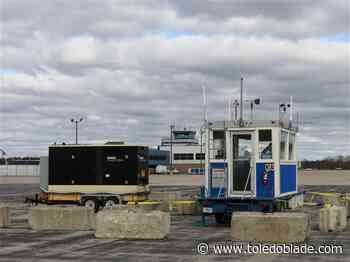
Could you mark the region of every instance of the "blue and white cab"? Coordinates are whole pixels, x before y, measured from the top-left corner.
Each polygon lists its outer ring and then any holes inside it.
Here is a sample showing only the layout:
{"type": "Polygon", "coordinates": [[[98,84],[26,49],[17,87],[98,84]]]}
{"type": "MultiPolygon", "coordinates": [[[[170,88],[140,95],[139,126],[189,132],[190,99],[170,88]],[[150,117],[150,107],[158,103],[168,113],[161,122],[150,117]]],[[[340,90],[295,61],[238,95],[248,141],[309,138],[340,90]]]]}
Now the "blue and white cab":
{"type": "Polygon", "coordinates": [[[203,207],[203,214],[214,214],[218,223],[230,217],[234,210],[247,211],[261,211],[270,212],[277,209],[282,200],[287,200],[298,193],[298,167],[296,141],[297,128],[291,127],[291,124],[280,121],[247,121],[236,120],[232,121],[225,121],[207,122],[205,135],[206,141],[205,186],[202,191],[202,195],[199,200],[203,207]]]}

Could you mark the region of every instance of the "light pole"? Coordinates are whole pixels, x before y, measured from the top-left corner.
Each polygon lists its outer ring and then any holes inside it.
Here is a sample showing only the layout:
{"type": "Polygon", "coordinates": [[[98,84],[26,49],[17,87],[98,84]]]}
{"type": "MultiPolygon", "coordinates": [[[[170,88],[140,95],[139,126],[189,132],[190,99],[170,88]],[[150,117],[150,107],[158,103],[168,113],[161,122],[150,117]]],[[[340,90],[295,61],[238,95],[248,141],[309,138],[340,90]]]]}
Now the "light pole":
{"type": "Polygon", "coordinates": [[[173,130],[175,127],[174,125],[170,125],[170,173],[172,173],[173,169],[173,151],[172,147],[173,141],[173,130]]]}
{"type": "Polygon", "coordinates": [[[82,122],[83,120],[83,118],[80,118],[79,120],[72,118],[71,121],[73,123],[75,123],[76,139],[76,144],[78,144],[78,123],[82,122]]]}
{"type": "Polygon", "coordinates": [[[6,156],[6,152],[2,149],[0,147],[0,152],[2,156],[3,159],[4,157],[4,163],[6,167],[6,175],[8,175],[8,164],[6,156]]]}

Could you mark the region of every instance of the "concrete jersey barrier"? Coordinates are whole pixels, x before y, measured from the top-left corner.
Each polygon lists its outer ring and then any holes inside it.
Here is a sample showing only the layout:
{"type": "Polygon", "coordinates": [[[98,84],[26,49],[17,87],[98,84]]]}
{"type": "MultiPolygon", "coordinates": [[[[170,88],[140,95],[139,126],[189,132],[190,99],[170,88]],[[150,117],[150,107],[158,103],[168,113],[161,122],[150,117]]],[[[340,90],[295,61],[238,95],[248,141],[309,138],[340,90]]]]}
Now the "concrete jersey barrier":
{"type": "Polygon", "coordinates": [[[233,240],[248,241],[281,243],[290,242],[302,242],[309,238],[310,232],[310,218],[308,214],[304,213],[292,213],[282,212],[270,213],[248,212],[234,212],[232,216],[231,225],[231,236],[233,240]]]}
{"type": "Polygon", "coordinates": [[[347,211],[346,207],[341,206],[333,206],[329,208],[324,208],[320,209],[320,221],[319,228],[321,232],[340,232],[344,230],[346,228],[347,224],[347,211]]]}
{"type": "Polygon", "coordinates": [[[10,215],[9,213],[10,211],[8,206],[5,206],[1,205],[0,208],[0,228],[4,227],[8,227],[10,224],[10,215]]]}
{"type": "Polygon", "coordinates": [[[33,207],[29,209],[29,224],[33,230],[90,230],[94,229],[95,225],[95,214],[93,210],[85,207],[73,206],[54,206],[38,205],[40,206],[33,207]]]}
{"type": "Polygon", "coordinates": [[[103,210],[97,213],[96,220],[96,230],[95,234],[96,238],[121,239],[164,239],[169,234],[170,228],[170,213],[157,210],[149,211],[141,208],[125,207],[120,207],[116,208],[103,210]]]}

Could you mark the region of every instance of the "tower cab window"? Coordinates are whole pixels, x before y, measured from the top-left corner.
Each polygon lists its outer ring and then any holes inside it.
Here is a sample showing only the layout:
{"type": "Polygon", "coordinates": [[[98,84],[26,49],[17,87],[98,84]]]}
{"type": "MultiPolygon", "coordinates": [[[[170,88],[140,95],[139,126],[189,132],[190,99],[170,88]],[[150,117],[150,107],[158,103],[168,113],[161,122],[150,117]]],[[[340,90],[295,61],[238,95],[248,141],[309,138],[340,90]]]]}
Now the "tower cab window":
{"type": "Polygon", "coordinates": [[[289,147],[288,145],[289,158],[287,159],[291,160],[295,160],[295,153],[294,155],[295,147],[295,134],[291,133],[289,135],[289,147]]]}
{"type": "Polygon", "coordinates": [[[271,160],[272,158],[272,131],[269,129],[265,129],[267,130],[259,130],[259,143],[258,147],[259,151],[259,159],[266,160],[271,160]]]}
{"type": "Polygon", "coordinates": [[[287,154],[288,156],[287,149],[288,133],[285,131],[281,131],[280,148],[280,160],[287,160],[287,154]]]}
{"type": "Polygon", "coordinates": [[[222,130],[218,131],[220,130],[215,131],[214,129],[213,134],[213,152],[212,152],[214,160],[215,159],[225,159],[226,157],[225,137],[225,132],[222,130]]]}

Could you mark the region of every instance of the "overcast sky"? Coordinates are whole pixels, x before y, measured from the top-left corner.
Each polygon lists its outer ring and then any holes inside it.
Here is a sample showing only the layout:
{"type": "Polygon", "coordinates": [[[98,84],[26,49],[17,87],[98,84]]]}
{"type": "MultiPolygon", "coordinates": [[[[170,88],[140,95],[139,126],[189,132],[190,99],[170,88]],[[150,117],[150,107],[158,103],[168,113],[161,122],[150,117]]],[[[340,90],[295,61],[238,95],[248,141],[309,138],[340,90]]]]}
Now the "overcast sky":
{"type": "Polygon", "coordinates": [[[239,79],[242,74],[245,79],[245,94],[247,99],[261,97],[263,103],[257,109],[256,118],[277,119],[277,106],[279,102],[288,102],[290,94],[294,97],[295,109],[303,114],[304,124],[299,137],[299,158],[315,159],[342,154],[350,154],[350,2],[346,0],[315,1],[311,0],[236,0],[229,0],[119,1],[67,1],[32,1],[0,0],[1,45],[0,140],[0,147],[10,155],[35,155],[46,154],[48,145],[54,142],[74,142],[74,129],[70,117],[85,117],[80,126],[80,142],[92,143],[109,140],[123,140],[133,144],[158,145],[162,136],[169,134],[169,123],[174,122],[177,126],[199,127],[203,114],[201,86],[206,85],[208,92],[208,120],[218,120],[226,118],[227,97],[239,97],[239,79]]]}

